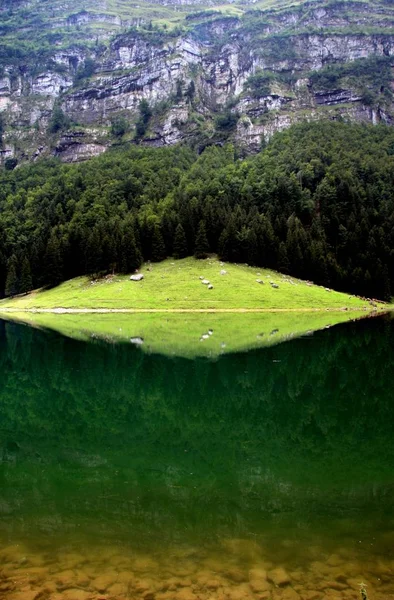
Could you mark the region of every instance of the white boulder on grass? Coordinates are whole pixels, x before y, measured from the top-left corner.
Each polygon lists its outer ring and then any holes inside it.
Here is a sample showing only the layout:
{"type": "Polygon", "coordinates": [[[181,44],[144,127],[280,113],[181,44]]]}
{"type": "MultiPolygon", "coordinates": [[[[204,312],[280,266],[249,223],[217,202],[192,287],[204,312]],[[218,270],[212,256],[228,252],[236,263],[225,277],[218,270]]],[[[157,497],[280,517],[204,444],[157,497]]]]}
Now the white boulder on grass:
{"type": "Polygon", "coordinates": [[[145,276],[141,273],[139,273],[137,274],[131,275],[130,278],[131,281],[139,281],[143,279],[144,277],[145,276]]]}

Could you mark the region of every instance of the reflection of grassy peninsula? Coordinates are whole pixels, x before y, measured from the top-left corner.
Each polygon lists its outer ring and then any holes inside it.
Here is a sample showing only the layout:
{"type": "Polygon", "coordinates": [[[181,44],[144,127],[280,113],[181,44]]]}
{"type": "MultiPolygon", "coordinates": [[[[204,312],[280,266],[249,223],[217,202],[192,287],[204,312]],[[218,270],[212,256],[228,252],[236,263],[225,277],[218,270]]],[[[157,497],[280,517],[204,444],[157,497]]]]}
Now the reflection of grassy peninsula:
{"type": "Polygon", "coordinates": [[[130,282],[128,276],[116,275],[93,281],[85,277],[77,278],[64,283],[55,288],[1,301],[0,308],[27,309],[52,309],[60,307],[74,309],[104,309],[117,310],[121,309],[144,310],[217,310],[238,309],[279,310],[340,309],[344,307],[359,310],[365,307],[369,307],[368,303],[348,294],[333,291],[269,270],[249,267],[244,265],[223,264],[213,257],[203,261],[190,258],[177,261],[168,260],[141,268],[145,278],[138,282],[130,282]],[[202,277],[214,287],[208,290],[208,284],[203,285],[202,277]]]}
{"type": "Polygon", "coordinates": [[[14,509],[9,518],[26,515],[46,523],[49,509],[58,527],[73,519],[128,534],[151,529],[173,537],[190,534],[190,523],[198,523],[193,534],[212,537],[217,529],[242,534],[261,531],[266,519],[272,519],[276,529],[280,520],[305,525],[322,514],[352,513],[365,508],[392,511],[391,489],[394,460],[392,391],[391,381],[394,364],[392,321],[383,319],[364,320],[262,350],[222,357],[219,361],[187,360],[143,353],[131,345],[91,344],[0,321],[0,451],[2,456],[0,502],[14,509]]]}
{"type": "Polygon", "coordinates": [[[89,340],[99,339],[112,342],[134,343],[147,352],[153,352],[169,355],[183,356],[191,358],[199,356],[214,357],[231,352],[237,352],[275,344],[362,316],[361,312],[322,311],[309,313],[300,312],[266,313],[210,313],[198,314],[194,313],[176,314],[149,313],[137,314],[86,314],[18,313],[7,314],[7,318],[43,328],[51,329],[74,339],[89,340]]]}

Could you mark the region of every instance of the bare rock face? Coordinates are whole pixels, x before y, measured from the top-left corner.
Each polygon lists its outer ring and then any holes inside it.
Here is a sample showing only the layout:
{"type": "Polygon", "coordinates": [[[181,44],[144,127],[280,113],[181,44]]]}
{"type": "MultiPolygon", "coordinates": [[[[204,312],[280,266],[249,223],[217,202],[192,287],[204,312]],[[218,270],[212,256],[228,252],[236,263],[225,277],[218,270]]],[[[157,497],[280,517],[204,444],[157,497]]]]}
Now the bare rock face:
{"type": "Polygon", "coordinates": [[[55,149],[55,155],[59,157],[64,162],[70,163],[75,162],[80,162],[101,154],[106,150],[106,146],[97,142],[94,137],[82,131],[78,131],[68,130],[60,139],[55,149]]]}
{"type": "MultiPolygon", "coordinates": [[[[299,120],[335,119],[344,118],[356,121],[392,124],[394,116],[394,103],[391,93],[392,81],[384,81],[373,89],[355,74],[328,85],[310,76],[331,65],[350,64],[356,60],[380,57],[394,66],[394,7],[387,3],[374,6],[370,3],[346,4],[317,4],[264,12],[264,24],[259,15],[244,18],[215,16],[202,22],[189,19],[187,28],[180,30],[178,35],[135,28],[124,34],[125,27],[144,25],[143,19],[105,13],[105,7],[94,13],[84,9],[62,16],[61,10],[50,27],[67,28],[75,33],[75,45],[54,44],[52,53],[42,62],[23,64],[6,63],[0,75],[0,108],[6,124],[0,160],[18,154],[22,138],[25,158],[32,160],[53,153],[66,162],[75,162],[100,154],[116,140],[109,130],[113,119],[121,115],[129,126],[128,141],[132,140],[141,100],[146,99],[155,112],[141,143],[156,146],[170,145],[202,136],[204,142],[231,139],[247,150],[255,151],[277,131],[283,130],[299,120]],[[79,132],[60,129],[51,133],[48,126],[56,106],[73,124],[79,124],[79,132]],[[224,131],[216,122],[218,115],[226,112],[234,115],[234,127],[224,131]],[[260,72],[270,74],[264,86],[256,90],[250,84],[250,78],[260,72]],[[91,37],[85,32],[84,42],[80,43],[81,29],[93,24],[91,37]],[[97,129],[97,135],[92,135],[88,129],[97,129]]],[[[198,4],[200,0],[171,0],[168,4],[198,4]]]]}

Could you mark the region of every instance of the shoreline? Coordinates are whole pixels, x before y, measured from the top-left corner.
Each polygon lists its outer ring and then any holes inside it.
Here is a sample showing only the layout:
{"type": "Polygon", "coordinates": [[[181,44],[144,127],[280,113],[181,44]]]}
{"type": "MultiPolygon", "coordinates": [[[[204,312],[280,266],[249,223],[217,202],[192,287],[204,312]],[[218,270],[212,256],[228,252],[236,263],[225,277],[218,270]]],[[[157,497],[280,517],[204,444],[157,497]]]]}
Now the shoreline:
{"type": "Polygon", "coordinates": [[[394,307],[387,306],[383,306],[378,308],[370,308],[364,307],[356,308],[352,307],[332,308],[290,308],[286,309],[280,308],[210,308],[198,308],[194,309],[186,308],[161,309],[151,308],[64,308],[60,307],[52,308],[0,308],[0,317],[2,313],[58,314],[130,314],[157,313],[169,314],[196,313],[276,313],[274,312],[283,313],[292,312],[296,313],[321,312],[344,312],[379,313],[394,311],[394,307]]]}

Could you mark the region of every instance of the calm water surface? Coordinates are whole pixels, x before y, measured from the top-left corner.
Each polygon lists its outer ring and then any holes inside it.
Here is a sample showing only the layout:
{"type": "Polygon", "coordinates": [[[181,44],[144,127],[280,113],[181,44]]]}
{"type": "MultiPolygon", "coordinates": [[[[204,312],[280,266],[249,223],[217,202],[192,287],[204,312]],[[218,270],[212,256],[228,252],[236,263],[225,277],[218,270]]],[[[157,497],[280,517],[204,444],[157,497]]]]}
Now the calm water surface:
{"type": "Polygon", "coordinates": [[[282,599],[360,598],[359,582],[366,583],[370,599],[394,597],[394,319],[376,318],[340,326],[273,347],[220,357],[217,361],[184,359],[148,354],[133,346],[82,342],[0,320],[0,598],[23,600],[72,600],[141,598],[145,600],[282,599]]]}

